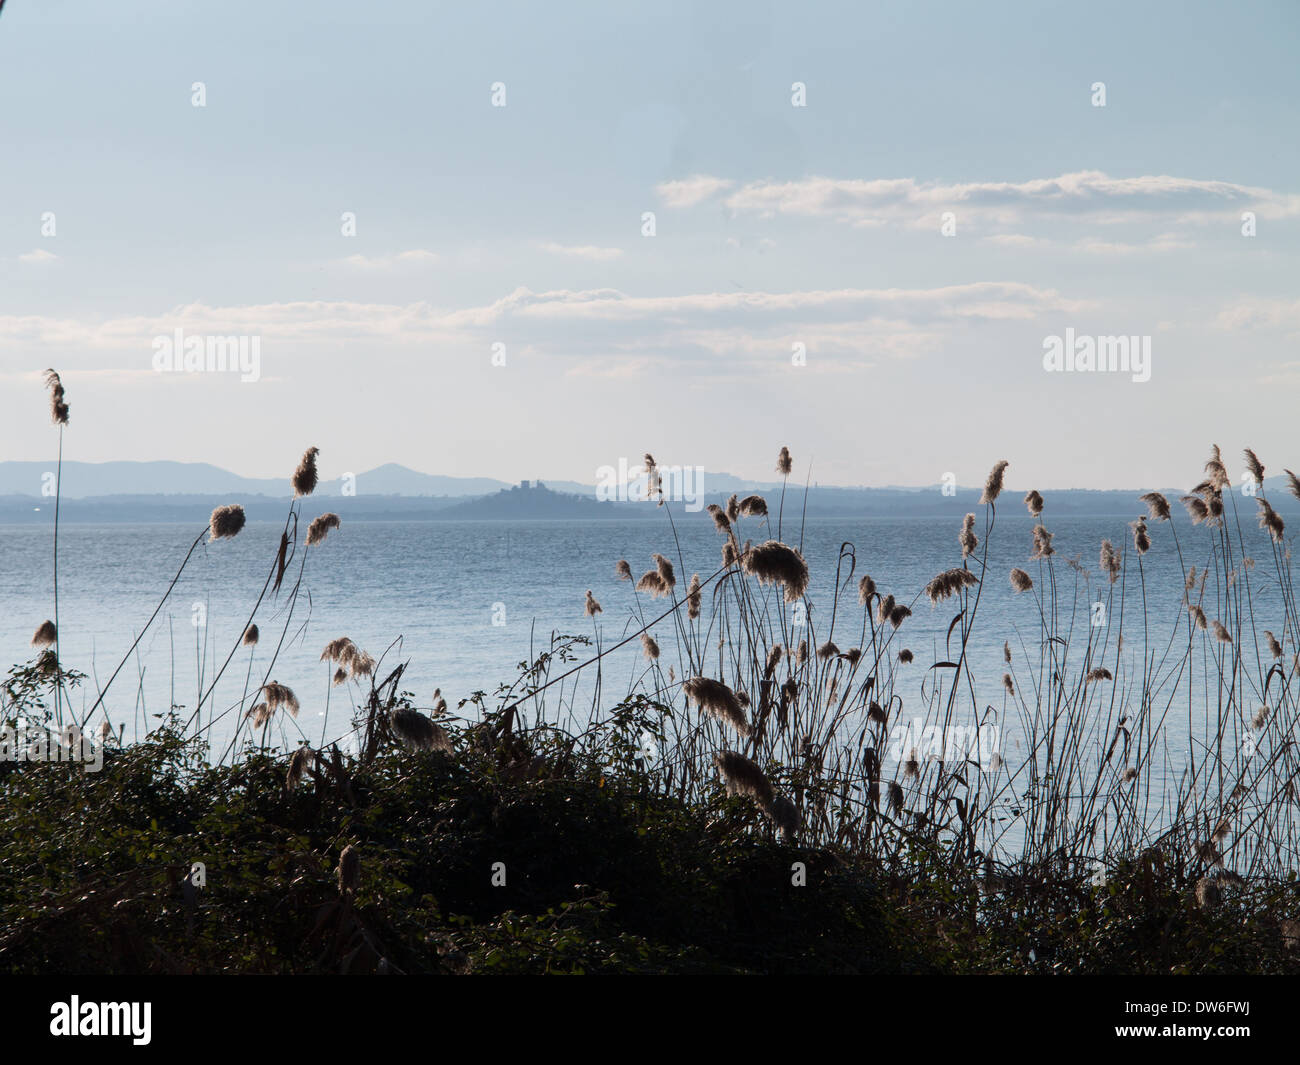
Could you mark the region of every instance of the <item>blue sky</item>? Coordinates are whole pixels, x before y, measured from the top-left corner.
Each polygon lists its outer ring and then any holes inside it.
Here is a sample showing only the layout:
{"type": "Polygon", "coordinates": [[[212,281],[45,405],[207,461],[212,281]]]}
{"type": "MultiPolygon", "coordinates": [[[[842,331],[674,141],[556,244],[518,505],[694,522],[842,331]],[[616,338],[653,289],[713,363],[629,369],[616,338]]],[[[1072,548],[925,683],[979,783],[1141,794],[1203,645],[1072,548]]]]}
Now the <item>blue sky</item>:
{"type": "Polygon", "coordinates": [[[977,483],[1003,457],[1012,487],[1188,486],[1213,442],[1232,457],[1253,446],[1273,472],[1300,464],[1292,421],[1300,388],[1300,147],[1296,146],[1300,9],[1294,4],[425,4],[82,3],[9,0],[0,26],[0,390],[0,459],[45,459],[53,449],[38,371],[58,367],[71,401],[70,458],[207,460],[255,477],[284,473],[313,444],[327,476],[394,461],[435,473],[592,480],[596,468],[650,450],[661,460],[765,478],[782,443],[824,483],[977,483]],[[260,337],[262,378],[154,372],[151,341],[174,331],[260,337]],[[1151,336],[1151,378],[1043,371],[1043,339],[1069,328],[1081,334],[1151,336]],[[1257,236],[1241,235],[1242,211],[1256,213],[1257,236]],[[506,107],[491,106],[492,83],[506,84],[506,107]],[[793,82],[806,84],[806,107],[791,106],[793,82]],[[206,107],[191,106],[192,83],[205,83],[206,107]],[[342,213],[356,213],[356,236],[341,235],[342,213]],[[506,344],[506,366],[491,365],[492,343],[506,344]],[[655,212],[656,235],[641,236],[644,211],[655,212]],[[55,212],[56,235],[42,236],[42,213],[55,212]],[[792,344],[805,344],[807,365],[791,365],[792,344]],[[1106,84],[1106,107],[1091,105],[1096,81],[1106,84]],[[956,235],[941,235],[943,212],[955,215],[956,235]]]}

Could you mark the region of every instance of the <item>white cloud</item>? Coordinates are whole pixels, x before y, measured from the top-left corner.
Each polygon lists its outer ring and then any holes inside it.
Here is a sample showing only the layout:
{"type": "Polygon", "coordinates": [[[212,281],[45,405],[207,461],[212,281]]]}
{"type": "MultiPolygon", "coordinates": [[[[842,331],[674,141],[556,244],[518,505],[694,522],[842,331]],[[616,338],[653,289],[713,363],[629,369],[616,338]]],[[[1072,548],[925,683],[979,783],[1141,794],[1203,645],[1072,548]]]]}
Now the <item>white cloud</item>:
{"type": "Polygon", "coordinates": [[[435,252],[424,249],[413,249],[403,252],[382,256],[370,257],[358,254],[346,257],[343,262],[351,266],[364,270],[386,270],[394,267],[428,265],[438,261],[439,257],[435,252]]]}
{"type": "Polygon", "coordinates": [[[1015,282],[982,282],[931,289],[848,289],[783,292],[715,292],[670,296],[635,297],[610,289],[580,291],[564,290],[536,293],[522,288],[489,307],[463,313],[520,321],[614,321],[671,325],[688,319],[750,321],[762,319],[829,320],[860,319],[886,313],[926,321],[972,318],[1033,318],[1042,310],[1079,309],[1080,302],[1063,299],[1057,292],[1015,282]]]}
{"type": "Polygon", "coordinates": [[[565,245],[553,242],[548,242],[541,245],[542,250],[555,255],[572,258],[577,258],[597,262],[611,261],[623,256],[623,250],[619,248],[594,246],[590,245],[565,245]]]}
{"type": "Polygon", "coordinates": [[[937,349],[943,339],[976,324],[1025,321],[1089,306],[1053,291],[1015,282],[983,282],[930,289],[849,289],[784,292],[711,292],[657,296],[632,296],[613,289],[532,291],[523,287],[489,304],[455,309],[438,308],[428,303],[378,304],[341,301],[305,301],[229,307],[190,304],[159,315],[122,316],[99,320],[56,318],[32,315],[0,317],[0,343],[55,352],[136,352],[130,358],[148,359],[153,338],[180,329],[191,335],[260,335],[264,365],[272,372],[273,359],[309,347],[314,357],[360,342],[377,351],[387,346],[420,345],[447,351],[485,351],[495,339],[596,373],[616,362],[693,364],[702,372],[731,370],[736,361],[784,365],[794,341],[858,364],[864,359],[910,357],[937,349]]]}
{"type": "Polygon", "coordinates": [[[987,242],[1006,247],[1026,247],[1050,245],[1050,241],[1028,235],[1015,233],[995,234],[982,238],[987,242]]]}
{"type": "Polygon", "coordinates": [[[735,181],[704,175],[699,175],[687,179],[664,182],[656,186],[656,192],[668,207],[681,208],[694,206],[734,186],[735,181]]]}
{"type": "Polygon", "coordinates": [[[1178,239],[1174,234],[1158,234],[1146,243],[1134,243],[1105,241],[1094,238],[1085,238],[1076,242],[1073,246],[1078,250],[1091,254],[1122,256],[1149,253],[1162,253],[1172,251],[1187,250],[1195,247],[1194,242],[1178,239]]]}
{"type": "Polygon", "coordinates": [[[1197,246],[1194,242],[1182,239],[1171,233],[1158,234],[1143,242],[1108,241],[1095,237],[1086,237],[1068,242],[1016,233],[995,233],[980,238],[986,243],[1001,247],[1072,250],[1095,255],[1121,256],[1187,250],[1197,246]]]}
{"type": "Polygon", "coordinates": [[[1282,300],[1255,298],[1242,298],[1224,309],[1216,317],[1215,324],[1223,329],[1241,331],[1283,331],[1288,333],[1300,330],[1300,300],[1282,300]]]}
{"type": "Polygon", "coordinates": [[[31,264],[46,264],[58,261],[59,256],[44,249],[37,248],[30,252],[19,255],[18,257],[21,262],[31,264]]]}
{"type": "MultiPolygon", "coordinates": [[[[722,200],[736,214],[783,215],[829,219],[856,226],[891,224],[936,226],[943,211],[956,211],[959,221],[1012,229],[1029,217],[1048,216],[1108,224],[1146,219],[1201,224],[1236,216],[1248,209],[1268,218],[1300,216],[1300,197],[1223,181],[1152,175],[1115,179],[1100,171],[1083,171],[1021,182],[980,182],[948,184],[907,178],[866,180],[813,177],[783,182],[761,180],[742,185],[722,200]]],[[[697,203],[722,193],[732,183],[700,175],[687,181],[658,186],[662,196],[671,185],[673,200],[697,203]]]]}
{"type": "Polygon", "coordinates": [[[1257,379],[1259,384],[1292,386],[1300,384],[1300,362],[1288,362],[1277,365],[1276,372],[1263,375],[1257,379]]]}

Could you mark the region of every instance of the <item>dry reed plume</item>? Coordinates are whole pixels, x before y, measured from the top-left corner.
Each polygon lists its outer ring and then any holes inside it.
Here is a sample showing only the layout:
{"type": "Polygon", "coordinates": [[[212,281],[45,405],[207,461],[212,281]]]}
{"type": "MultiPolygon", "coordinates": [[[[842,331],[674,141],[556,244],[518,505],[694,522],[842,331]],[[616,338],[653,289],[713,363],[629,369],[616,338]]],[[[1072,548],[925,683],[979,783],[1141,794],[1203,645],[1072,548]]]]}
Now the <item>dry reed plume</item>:
{"type": "Polygon", "coordinates": [[[729,794],[746,796],[752,799],[764,810],[770,808],[775,798],[775,794],[772,784],[755,763],[739,753],[724,750],[713,757],[729,794]]]}
{"type": "Polygon", "coordinates": [[[361,876],[360,861],[359,853],[354,845],[348,844],[341,852],[337,868],[339,894],[345,896],[354,896],[359,889],[361,876]]]}
{"type": "Polygon", "coordinates": [[[306,450],[292,477],[292,484],[296,498],[308,496],[315,490],[318,482],[317,459],[319,448],[311,447],[306,450]]]}
{"type": "Polygon", "coordinates": [[[232,538],[242,530],[246,522],[245,512],[241,505],[229,504],[215,508],[211,514],[209,526],[209,541],[232,538]]]}
{"type": "Polygon", "coordinates": [[[652,557],[656,565],[657,571],[663,586],[668,593],[674,589],[676,581],[674,569],[670,560],[661,554],[655,553],[652,557]]]}
{"type": "Polygon", "coordinates": [[[809,571],[806,563],[798,551],[779,541],[771,540],[752,548],[744,554],[743,570],[763,584],[771,583],[783,585],[785,601],[790,604],[798,601],[805,593],[809,579],[809,571]]]}
{"type": "Polygon", "coordinates": [[[1140,496],[1140,500],[1148,506],[1148,519],[1155,521],[1169,521],[1171,517],[1171,511],[1169,502],[1163,495],[1157,492],[1151,492],[1140,496]]]}
{"type": "Polygon", "coordinates": [[[339,528],[341,523],[338,515],[331,512],[320,515],[310,523],[306,542],[308,546],[313,546],[324,541],[331,530],[339,528]]]}
{"type": "Polygon", "coordinates": [[[932,604],[936,604],[958,593],[965,588],[978,584],[978,578],[969,570],[962,568],[953,568],[942,573],[933,578],[926,586],[925,593],[932,604]]]}
{"type": "Polygon", "coordinates": [[[289,760],[286,777],[286,790],[294,790],[301,782],[308,766],[314,763],[316,759],[316,752],[306,745],[302,745],[295,750],[289,760]]]}
{"type": "Polygon", "coordinates": [[[55,425],[66,426],[69,422],[69,413],[70,409],[65,398],[65,390],[59,374],[52,369],[47,369],[44,373],[44,384],[50,390],[51,414],[52,420],[55,425]]]}
{"type": "Polygon", "coordinates": [[[987,478],[980,500],[981,504],[989,504],[994,503],[1003,490],[1004,473],[1010,463],[1005,460],[1000,460],[995,464],[987,478]]]}
{"type": "Polygon", "coordinates": [[[697,676],[686,681],[682,687],[688,699],[694,701],[699,708],[717,719],[730,725],[742,736],[749,736],[750,728],[745,712],[735,692],[720,680],[702,676],[697,676]]]}
{"type": "Polygon", "coordinates": [[[413,709],[405,707],[399,707],[392,710],[389,715],[389,724],[395,735],[409,747],[421,750],[438,750],[450,754],[453,750],[450,735],[445,728],[413,709]]]}
{"type": "Polygon", "coordinates": [[[667,596],[670,590],[658,569],[648,571],[639,579],[636,585],[637,591],[646,592],[654,598],[667,596]]]}
{"type": "Polygon", "coordinates": [[[265,697],[266,705],[271,712],[281,708],[288,710],[290,714],[296,717],[300,709],[300,703],[294,692],[285,685],[273,680],[262,686],[260,690],[265,697]]]}

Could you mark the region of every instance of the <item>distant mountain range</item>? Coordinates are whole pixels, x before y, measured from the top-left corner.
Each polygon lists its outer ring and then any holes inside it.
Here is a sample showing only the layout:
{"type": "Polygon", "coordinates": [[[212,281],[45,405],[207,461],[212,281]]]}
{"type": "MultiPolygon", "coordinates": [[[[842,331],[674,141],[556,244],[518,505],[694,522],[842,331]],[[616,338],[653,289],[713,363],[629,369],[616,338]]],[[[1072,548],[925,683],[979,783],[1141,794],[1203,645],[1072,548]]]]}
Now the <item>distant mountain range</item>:
{"type": "MultiPolygon", "coordinates": [[[[281,497],[291,493],[289,478],[247,478],[210,464],[168,461],[91,463],[64,461],[62,472],[62,496],[67,499],[121,495],[202,495],[218,493],[240,493],[281,497]]],[[[355,476],[358,494],[429,496],[480,496],[508,488],[508,483],[490,478],[464,478],[425,474],[394,464],[387,464],[355,476]]],[[[41,495],[44,479],[55,470],[55,463],[0,461],[0,495],[41,495]]],[[[316,491],[322,495],[341,495],[343,479],[328,480],[322,480],[316,491]]]]}
{"type": "MultiPolygon", "coordinates": [[[[424,474],[391,463],[355,476],[355,493],[344,494],[342,480],[322,481],[304,512],[308,518],[328,508],[345,520],[586,520],[654,518],[660,511],[655,503],[599,501],[594,487],[570,482],[524,482],[514,485],[488,478],[461,478],[424,474]]],[[[160,461],[156,462],[64,463],[61,519],[68,522],[187,522],[204,521],[214,506],[229,503],[243,504],[249,520],[282,521],[290,495],[289,480],[244,478],[211,465],[160,461]]],[[[976,508],[982,489],[959,487],[946,496],[937,485],[917,488],[809,487],[793,483],[786,487],[786,516],[841,517],[959,516],[976,508]]],[[[39,462],[0,462],[0,524],[49,524],[53,517],[53,500],[41,492],[49,467],[39,462]]],[[[1044,489],[1049,515],[1137,516],[1145,510],[1138,498],[1145,488],[1121,490],[1044,489]]],[[[709,503],[724,503],[730,494],[760,492],[775,511],[781,485],[746,481],[729,475],[703,475],[706,492],[675,501],[673,510],[701,510],[709,503]]],[[[1290,519],[1300,508],[1281,477],[1266,479],[1265,487],[1275,507],[1290,519]]],[[[1256,512],[1251,498],[1240,498],[1237,503],[1248,521],[1256,512]]],[[[1008,491],[1005,496],[1017,510],[1021,507],[1019,494],[1008,491]]],[[[1183,490],[1161,489],[1174,505],[1183,490]]]]}
{"type": "MultiPolygon", "coordinates": [[[[290,493],[289,478],[247,478],[207,463],[188,463],[162,460],[142,462],[120,461],[97,463],[65,461],[62,470],[62,498],[69,499],[122,495],[202,495],[224,493],[240,493],[282,497],[290,493]]],[[[491,478],[457,477],[423,473],[392,463],[356,474],[352,485],[357,496],[372,495],[424,497],[478,497],[510,488],[511,483],[491,478]]],[[[51,482],[56,462],[0,461],[0,496],[41,496],[48,476],[51,482]]],[[[767,483],[746,481],[728,474],[704,474],[704,482],[715,492],[757,491],[771,486],[767,483]]],[[[547,488],[561,492],[591,496],[595,486],[569,481],[543,481],[547,488]]],[[[321,496],[342,496],[344,480],[322,480],[316,491],[321,496]]]]}

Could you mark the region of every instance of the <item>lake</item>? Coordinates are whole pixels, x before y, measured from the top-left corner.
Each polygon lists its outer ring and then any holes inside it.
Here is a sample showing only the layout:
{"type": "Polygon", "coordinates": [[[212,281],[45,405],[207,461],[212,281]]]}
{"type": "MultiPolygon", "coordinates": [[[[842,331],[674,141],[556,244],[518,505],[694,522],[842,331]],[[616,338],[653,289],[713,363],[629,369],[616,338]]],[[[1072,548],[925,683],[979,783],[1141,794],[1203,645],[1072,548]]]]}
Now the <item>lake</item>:
{"type": "MultiPolygon", "coordinates": [[[[615,577],[615,562],[626,558],[636,575],[651,567],[656,550],[674,560],[681,595],[694,571],[706,576],[718,569],[722,540],[708,515],[676,512],[676,540],[667,520],[583,522],[348,522],[310,552],[303,590],[272,676],[295,690],[303,705],[297,724],[313,741],[347,732],[349,690],[331,687],[321,652],[327,642],[345,634],[388,667],[410,661],[402,684],[426,708],[439,687],[454,713],[458,699],[515,679],[520,664],[546,645],[552,632],[595,635],[583,608],[587,588],[604,607],[597,621],[606,647],[636,628],[632,585],[615,577]]],[[[251,522],[235,539],[201,544],[171,598],[106,699],[111,719],[132,740],[172,703],[189,709],[239,636],[276,552],[281,525],[251,522]]],[[[151,612],[202,526],[202,520],[191,525],[66,524],[60,531],[60,616],[63,661],[89,678],[72,699],[83,715],[151,612]]],[[[862,623],[855,578],[869,572],[881,590],[907,604],[938,572],[960,565],[960,514],[950,518],[809,519],[801,535],[812,578],[809,595],[818,640],[824,639],[841,544],[853,543],[858,561],[853,584],[843,596],[835,638],[843,650],[854,645],[862,623]]],[[[970,654],[984,703],[1001,705],[1002,643],[1038,645],[1038,614],[1031,595],[1015,595],[1006,576],[1013,565],[1040,577],[1030,561],[1033,522],[1017,499],[1004,499],[990,549],[990,573],[970,654]]],[[[9,525],[0,527],[0,653],[6,665],[32,659],[31,634],[51,614],[51,528],[9,525]]],[[[1130,546],[1129,516],[1068,517],[1052,522],[1059,583],[1067,596],[1078,575],[1065,560],[1079,554],[1101,599],[1110,588],[1097,574],[1100,541],[1130,546]]],[[[1152,523],[1153,547],[1143,560],[1153,645],[1166,643],[1172,625],[1184,619],[1182,574],[1169,523],[1152,523]]],[[[218,714],[240,701],[249,682],[256,687],[282,630],[294,565],[277,600],[268,598],[258,613],[259,647],[238,649],[211,702],[218,714]]],[[[952,602],[933,607],[921,598],[898,638],[916,654],[916,685],[929,663],[943,658],[952,602]]],[[[1281,632],[1281,611],[1266,534],[1243,520],[1244,546],[1262,563],[1250,572],[1258,628],[1281,632]]],[[[639,644],[635,641],[603,662],[602,699],[609,704],[644,670],[639,644]]],[[[1179,515],[1174,519],[1186,563],[1202,566],[1209,557],[1209,537],[1179,515]]],[[[1128,655],[1141,654],[1140,630],[1128,628],[1144,608],[1134,566],[1124,595],[1128,655]]],[[[656,629],[667,664],[678,660],[672,626],[656,629]]],[[[235,715],[227,713],[212,729],[218,748],[229,739],[235,715]]],[[[742,518],[741,539],[768,537],[760,522],[742,518]]],[[[1186,717],[1170,723],[1172,747],[1186,746],[1186,717]]],[[[799,529],[791,531],[787,506],[786,540],[798,544],[799,529]]]]}

